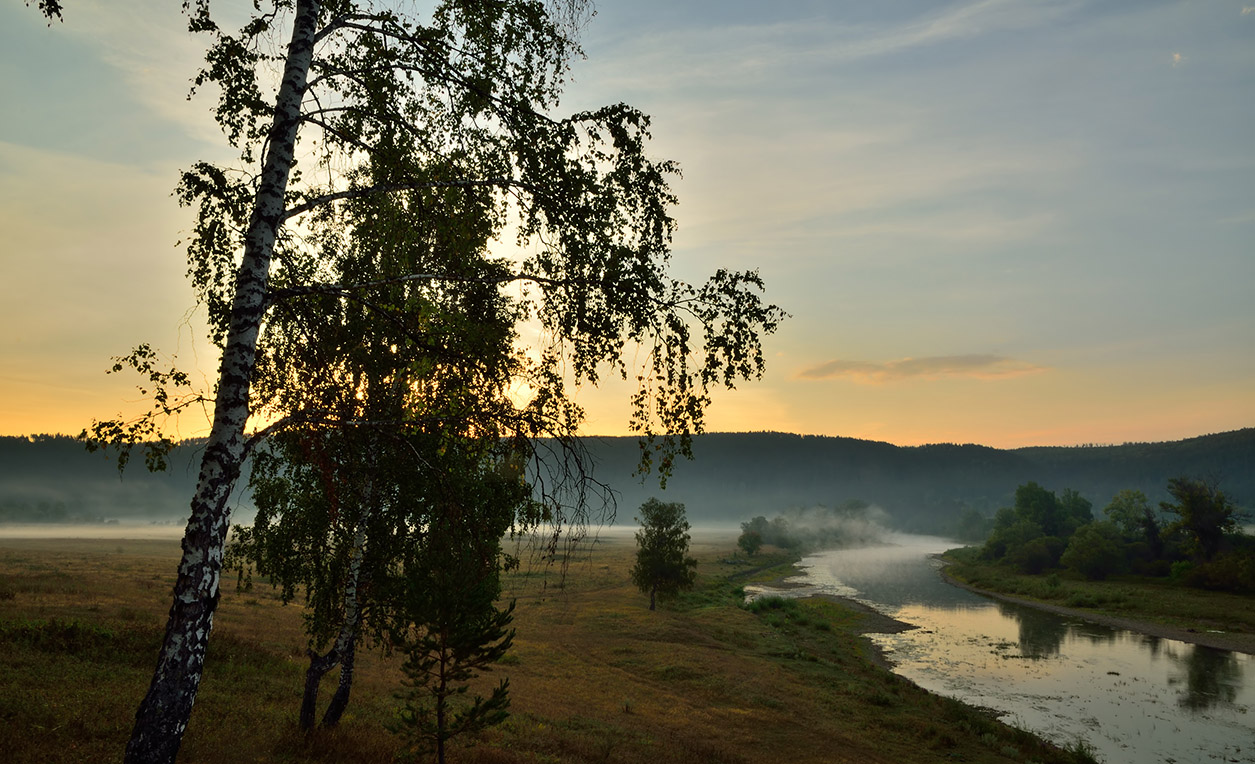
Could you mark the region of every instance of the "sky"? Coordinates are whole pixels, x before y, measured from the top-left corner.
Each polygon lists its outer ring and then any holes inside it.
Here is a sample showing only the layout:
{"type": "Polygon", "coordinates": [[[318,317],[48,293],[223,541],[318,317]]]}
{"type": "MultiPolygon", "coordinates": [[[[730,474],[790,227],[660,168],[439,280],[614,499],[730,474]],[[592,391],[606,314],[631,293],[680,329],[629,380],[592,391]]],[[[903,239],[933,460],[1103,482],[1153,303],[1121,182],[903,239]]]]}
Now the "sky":
{"type": "MultiPolygon", "coordinates": [[[[789,319],[765,343],[768,366],[764,379],[716,396],[706,424],[710,431],[782,431],[872,439],[903,445],[948,442],[1010,447],[1172,440],[1255,425],[1255,7],[1251,0],[862,1],[602,0],[582,35],[585,58],[575,62],[563,109],[570,112],[624,100],[652,115],[652,154],[681,164],[673,269],[697,282],[717,268],[757,269],[789,319]]],[[[179,170],[195,161],[232,159],[209,114],[212,98],[186,98],[204,43],[185,32],[177,3],[77,0],[50,29],[36,9],[8,1],[0,11],[0,435],[81,431],[91,420],[139,410],[134,377],[105,374],[112,359],[147,341],[210,387],[216,364],[177,244],[192,219],[170,196],[179,170]]],[[[628,389],[613,384],[579,392],[590,434],[625,434],[628,389]]],[[[204,426],[186,419],[174,435],[200,435],[204,426]]]]}

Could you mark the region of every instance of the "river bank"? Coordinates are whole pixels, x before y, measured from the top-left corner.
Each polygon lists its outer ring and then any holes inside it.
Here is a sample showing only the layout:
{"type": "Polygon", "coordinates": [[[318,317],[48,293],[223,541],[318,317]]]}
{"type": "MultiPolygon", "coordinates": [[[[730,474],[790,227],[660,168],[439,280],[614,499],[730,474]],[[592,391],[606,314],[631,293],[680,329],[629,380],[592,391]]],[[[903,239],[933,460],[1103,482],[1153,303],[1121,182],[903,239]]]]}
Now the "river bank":
{"type": "MultiPolygon", "coordinates": [[[[856,617],[845,629],[851,633],[860,636],[871,634],[894,634],[916,629],[918,626],[893,618],[853,598],[817,591],[813,587],[791,580],[803,574],[794,566],[790,566],[790,575],[751,584],[745,587],[746,593],[760,597],[773,596],[782,596],[794,599],[831,603],[854,613],[856,617]]],[[[864,639],[868,658],[878,667],[892,671],[893,664],[885,650],[873,642],[864,639]]]]}
{"type": "Polygon", "coordinates": [[[1069,607],[1033,598],[1011,594],[973,585],[951,574],[948,569],[953,563],[943,556],[937,555],[943,565],[939,572],[948,583],[971,592],[1006,602],[1039,609],[1059,615],[1081,619],[1106,626],[1206,647],[1255,655],[1255,634],[1250,633],[1200,629],[1163,623],[1141,618],[1133,618],[1086,608],[1069,607]]]}
{"type": "Polygon", "coordinates": [[[888,653],[894,673],[926,690],[992,710],[998,718],[1064,746],[1082,745],[1108,764],[1168,764],[1186,761],[1213,764],[1250,760],[1250,710],[1255,709],[1255,657],[1225,648],[1240,647],[1244,635],[1205,634],[1206,629],[1246,630],[1245,601],[1164,582],[1143,582],[1130,577],[1090,583],[1061,570],[1057,575],[1019,577],[1002,568],[956,565],[952,571],[981,585],[941,575],[938,556],[954,544],[945,538],[894,534],[883,545],[815,553],[800,561],[796,592],[816,591],[852,597],[917,628],[894,634],[869,634],[869,638],[888,653]],[[1165,624],[1143,623],[1139,615],[1162,613],[1179,620],[1165,624]],[[1107,618],[1094,618],[1088,607],[1112,609],[1107,618]],[[1051,602],[1030,601],[1039,589],[1051,602]],[[1015,594],[991,591],[996,586],[1015,594]]]}

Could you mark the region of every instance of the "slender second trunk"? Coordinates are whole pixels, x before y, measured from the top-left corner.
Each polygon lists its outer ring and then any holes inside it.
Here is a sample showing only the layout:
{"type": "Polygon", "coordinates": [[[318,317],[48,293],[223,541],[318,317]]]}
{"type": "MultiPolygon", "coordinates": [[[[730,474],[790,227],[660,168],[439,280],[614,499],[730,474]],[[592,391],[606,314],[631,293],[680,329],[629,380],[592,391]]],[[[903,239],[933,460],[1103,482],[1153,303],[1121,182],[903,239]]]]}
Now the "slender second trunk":
{"type": "Polygon", "coordinates": [[[339,685],[322,719],[322,725],[326,727],[335,726],[343,715],[350,698],[356,645],[361,612],[360,590],[362,583],[367,540],[367,526],[373,512],[375,455],[372,451],[364,461],[367,467],[359,498],[361,513],[358,520],[350,555],[343,599],[344,622],[333,648],[324,657],[310,651],[311,666],[307,673],[306,687],[300,717],[300,724],[305,730],[313,727],[318,685],[323,675],[339,662],[340,666],[339,685]],[[316,658],[320,670],[314,675],[316,658]]]}
{"type": "Polygon", "coordinates": [[[245,451],[244,428],[249,415],[249,398],[258,337],[265,308],[271,257],[278,228],[284,214],[286,189],[292,166],[301,104],[311,63],[321,0],[299,0],[267,152],[245,242],[244,256],[237,274],[230,324],[221,362],[212,430],[204,453],[192,510],[182,545],[183,551],[164,640],[150,687],[140,705],[124,760],[130,764],[168,764],[175,761],[201,679],[208,638],[219,597],[220,571],[229,521],[228,497],[239,474],[245,451]]]}
{"type": "Polygon", "coordinates": [[[334,648],[324,655],[320,655],[311,650],[306,651],[311,662],[306,673],[306,679],[301,708],[299,715],[299,724],[302,729],[308,730],[313,728],[316,711],[317,696],[320,683],[324,675],[339,663],[339,656],[334,648]]]}
{"type": "Polygon", "coordinates": [[[336,691],[331,700],[321,722],[322,726],[327,727],[335,726],[341,718],[349,702],[354,670],[356,638],[349,642],[341,661],[339,684],[336,691]]]}

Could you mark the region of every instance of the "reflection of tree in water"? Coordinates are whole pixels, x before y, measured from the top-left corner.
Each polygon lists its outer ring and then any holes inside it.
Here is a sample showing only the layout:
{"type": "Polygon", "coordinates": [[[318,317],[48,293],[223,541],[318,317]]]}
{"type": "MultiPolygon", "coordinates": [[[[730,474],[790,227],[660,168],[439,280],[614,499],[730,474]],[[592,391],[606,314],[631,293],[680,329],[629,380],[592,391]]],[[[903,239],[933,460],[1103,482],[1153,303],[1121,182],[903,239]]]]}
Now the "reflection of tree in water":
{"type": "Polygon", "coordinates": [[[1093,645],[1113,645],[1116,641],[1118,630],[1107,626],[1087,621],[1068,622],[1072,635],[1078,639],[1083,638],[1093,645]]]}
{"type": "Polygon", "coordinates": [[[1184,658],[1171,654],[1172,659],[1184,670],[1184,674],[1169,678],[1170,684],[1179,684],[1184,681],[1185,687],[1178,701],[1180,707],[1193,711],[1204,711],[1218,705],[1228,705],[1234,702],[1241,687],[1243,678],[1241,666],[1232,652],[1201,646],[1194,646],[1191,652],[1184,658]]]}
{"type": "Polygon", "coordinates": [[[1158,637],[1150,635],[1140,635],[1140,642],[1149,652],[1152,658],[1157,658],[1163,649],[1163,640],[1158,637]]]}
{"type": "Polygon", "coordinates": [[[1060,651],[1062,643],[1068,632],[1068,625],[1055,615],[1044,611],[1002,603],[998,605],[1003,615],[1017,620],[1019,627],[1019,643],[1021,655],[1028,658],[1043,658],[1057,655],[1060,651]]]}

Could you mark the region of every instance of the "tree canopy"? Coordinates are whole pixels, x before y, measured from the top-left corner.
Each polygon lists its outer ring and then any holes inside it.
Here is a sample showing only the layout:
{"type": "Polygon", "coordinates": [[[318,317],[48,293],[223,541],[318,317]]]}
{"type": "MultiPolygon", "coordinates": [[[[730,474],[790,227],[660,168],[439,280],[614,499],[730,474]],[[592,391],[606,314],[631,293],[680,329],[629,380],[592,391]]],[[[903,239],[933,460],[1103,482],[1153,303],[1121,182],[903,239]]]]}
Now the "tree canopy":
{"type": "Polygon", "coordinates": [[[1175,501],[1162,503],[1161,508],[1167,513],[1176,515],[1178,519],[1174,525],[1188,536],[1193,553],[1203,560],[1211,560],[1221,549],[1227,534],[1234,533],[1238,528],[1238,512],[1223,491],[1213,482],[1198,478],[1178,477],[1169,481],[1168,490],[1175,501]]]}

